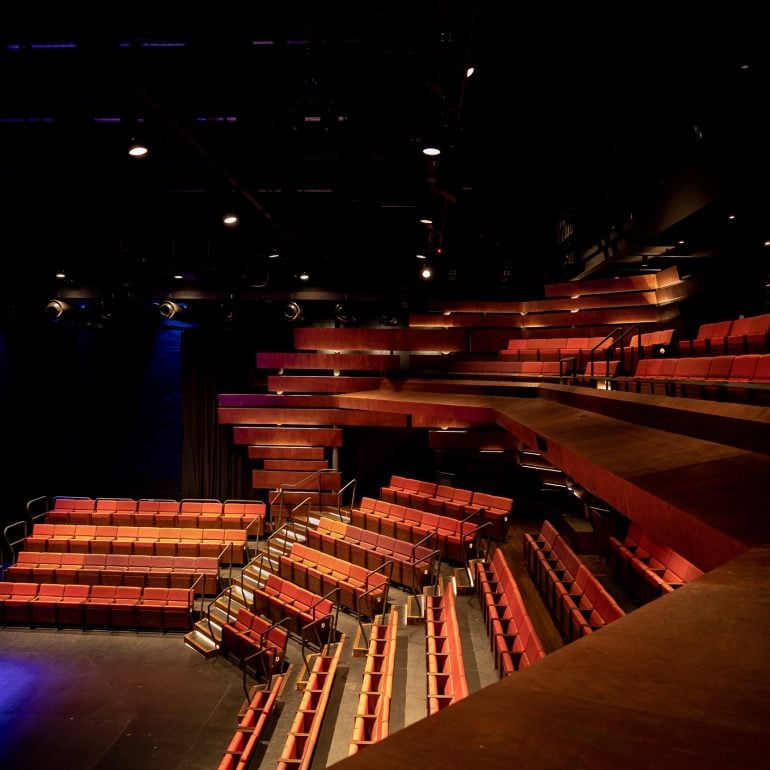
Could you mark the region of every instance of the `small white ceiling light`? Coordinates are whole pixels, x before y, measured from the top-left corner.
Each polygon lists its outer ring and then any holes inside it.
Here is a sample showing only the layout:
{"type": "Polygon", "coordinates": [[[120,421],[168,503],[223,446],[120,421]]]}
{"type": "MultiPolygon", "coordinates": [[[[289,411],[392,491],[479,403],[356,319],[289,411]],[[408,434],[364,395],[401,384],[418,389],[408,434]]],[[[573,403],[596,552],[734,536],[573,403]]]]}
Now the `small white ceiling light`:
{"type": "Polygon", "coordinates": [[[475,67],[471,66],[466,69],[466,77],[469,78],[473,75],[475,71],[475,67]]]}
{"type": "Polygon", "coordinates": [[[305,281],[309,280],[309,275],[306,270],[305,272],[304,269],[299,275],[299,279],[305,281]]]}
{"type": "Polygon", "coordinates": [[[419,223],[427,225],[431,225],[433,224],[433,220],[429,218],[421,218],[420,220],[419,218],[419,223]]]}
{"type": "Polygon", "coordinates": [[[145,143],[132,138],[129,143],[128,149],[128,153],[131,157],[138,158],[143,158],[148,154],[149,150],[145,143]]]}
{"type": "Polygon", "coordinates": [[[427,265],[422,269],[421,274],[422,278],[427,280],[431,278],[433,274],[431,268],[427,265]]]}
{"type": "Polygon", "coordinates": [[[56,272],[55,277],[58,279],[64,279],[66,278],[66,274],[64,271],[60,270],[56,272]]]}
{"type": "Polygon", "coordinates": [[[280,254],[276,251],[272,251],[272,252],[268,254],[268,258],[271,259],[276,259],[280,257],[280,254]]]}
{"type": "Polygon", "coordinates": [[[417,259],[421,259],[422,260],[426,259],[426,256],[418,253],[418,254],[415,255],[417,259]]]}
{"type": "Polygon", "coordinates": [[[423,154],[427,156],[437,156],[441,154],[441,149],[434,147],[425,147],[422,151],[423,154]]]}
{"type": "Polygon", "coordinates": [[[238,216],[231,212],[224,215],[222,220],[224,225],[231,227],[235,226],[239,222],[238,216]]]}

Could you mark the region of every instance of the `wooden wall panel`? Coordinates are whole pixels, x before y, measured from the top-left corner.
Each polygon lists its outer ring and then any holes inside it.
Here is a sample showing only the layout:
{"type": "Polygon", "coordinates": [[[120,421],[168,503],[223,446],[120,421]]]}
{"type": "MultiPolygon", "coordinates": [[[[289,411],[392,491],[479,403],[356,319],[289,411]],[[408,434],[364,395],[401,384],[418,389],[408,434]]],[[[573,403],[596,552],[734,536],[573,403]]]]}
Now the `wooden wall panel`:
{"type": "Polygon", "coordinates": [[[574,281],[550,284],[545,285],[545,297],[567,297],[577,294],[600,294],[635,291],[642,291],[653,290],[671,285],[681,280],[677,268],[674,266],[658,273],[650,273],[641,275],[582,281],[574,281]]]}
{"type": "Polygon", "coordinates": [[[493,312],[488,310],[479,312],[462,312],[446,310],[430,313],[416,314],[410,315],[409,324],[411,328],[525,328],[532,325],[538,316],[557,313],[562,315],[576,309],[582,312],[589,310],[604,310],[654,307],[681,301],[693,295],[697,289],[696,281],[679,283],[658,291],[635,292],[601,295],[578,295],[573,297],[520,303],[521,310],[514,312],[493,312]]]}
{"type": "Polygon", "coordinates": [[[340,393],[373,390],[378,389],[383,381],[383,377],[327,376],[300,376],[270,375],[267,379],[267,388],[278,393],[340,393]]]}
{"type": "Polygon", "coordinates": [[[315,395],[291,395],[259,394],[253,393],[251,394],[220,394],[218,398],[218,407],[253,407],[295,407],[306,408],[313,407],[327,408],[334,405],[331,396],[315,395]]]}
{"type": "Polygon", "coordinates": [[[443,431],[439,430],[428,432],[428,446],[432,449],[470,449],[491,451],[508,450],[514,450],[518,448],[518,441],[510,434],[506,432],[474,431],[456,431],[451,430],[443,431]]]}
{"type": "Polygon", "coordinates": [[[466,347],[466,336],[462,330],[442,329],[415,329],[385,328],[381,329],[363,328],[303,327],[294,330],[294,346],[300,350],[341,350],[416,351],[446,351],[451,352],[464,351],[466,347]]]}
{"type": "Polygon", "coordinates": [[[490,426],[492,422],[484,422],[462,419],[444,414],[440,416],[431,414],[418,413],[412,416],[411,425],[414,428],[466,429],[481,428],[490,426]]]}
{"type": "MultiPolygon", "coordinates": [[[[298,484],[311,475],[304,471],[277,471],[255,470],[252,473],[252,487],[260,489],[274,489],[284,484],[298,484]]],[[[341,474],[332,472],[323,474],[308,481],[306,488],[310,490],[319,490],[319,484],[321,490],[338,490],[341,485],[341,474]]]]}
{"type": "Polygon", "coordinates": [[[234,443],[251,445],[304,446],[342,446],[342,430],[333,428],[283,427],[248,427],[234,426],[233,431],[234,443]]]}
{"type": "Polygon", "coordinates": [[[301,446],[265,446],[253,445],[248,447],[248,457],[251,459],[269,459],[314,460],[323,460],[325,456],[325,452],[322,446],[313,447],[309,446],[305,447],[301,446]]]}
{"type": "MultiPolygon", "coordinates": [[[[658,291],[643,291],[625,292],[617,294],[580,294],[579,283],[570,295],[556,298],[515,302],[477,301],[470,300],[438,301],[429,304],[429,313],[410,315],[410,326],[423,326],[412,321],[427,318],[443,317],[448,319],[455,315],[471,317],[481,315],[493,318],[504,319],[506,315],[511,315],[563,311],[568,311],[576,307],[583,309],[621,307],[632,307],[654,305],[658,304],[658,291]]],[[[502,327],[508,324],[500,323],[502,327]]]]}
{"type": "Polygon", "coordinates": [[[256,367],[262,369],[295,370],[363,371],[397,371],[400,366],[399,356],[382,354],[307,353],[283,352],[261,352],[256,354],[256,367]]]}
{"type": "Polygon", "coordinates": [[[328,409],[240,408],[218,408],[219,424],[246,425],[331,425],[397,427],[406,427],[406,418],[402,415],[383,412],[375,412],[352,410],[328,409]]]}
{"type": "Polygon", "coordinates": [[[328,466],[328,462],[324,460],[306,460],[284,459],[265,459],[263,465],[263,470],[277,470],[300,471],[311,472],[317,470],[326,469],[328,466]]]}

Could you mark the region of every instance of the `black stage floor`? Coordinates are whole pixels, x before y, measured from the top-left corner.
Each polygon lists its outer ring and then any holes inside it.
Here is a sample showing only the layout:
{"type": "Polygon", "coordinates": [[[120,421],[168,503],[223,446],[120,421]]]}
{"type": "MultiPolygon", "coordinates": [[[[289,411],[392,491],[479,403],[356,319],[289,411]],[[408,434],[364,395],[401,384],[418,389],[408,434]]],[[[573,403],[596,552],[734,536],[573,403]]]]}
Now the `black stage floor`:
{"type": "Polygon", "coordinates": [[[222,658],[206,660],[184,645],[182,634],[171,634],[0,628],[0,767],[15,770],[30,768],[96,770],[210,770],[217,767],[233,734],[237,713],[245,698],[239,668],[222,658]]]}

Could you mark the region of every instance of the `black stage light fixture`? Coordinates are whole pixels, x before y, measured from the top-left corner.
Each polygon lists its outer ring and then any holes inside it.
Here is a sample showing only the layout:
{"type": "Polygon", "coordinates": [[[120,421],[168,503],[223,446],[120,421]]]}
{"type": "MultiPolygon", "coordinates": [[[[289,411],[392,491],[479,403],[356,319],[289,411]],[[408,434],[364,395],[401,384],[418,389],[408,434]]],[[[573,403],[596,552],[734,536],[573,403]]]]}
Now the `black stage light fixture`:
{"type": "Polygon", "coordinates": [[[178,303],[170,300],[165,300],[158,305],[158,311],[161,317],[168,320],[179,317],[182,314],[184,307],[178,303]]]}
{"type": "Polygon", "coordinates": [[[294,301],[290,301],[284,306],[283,313],[284,318],[288,321],[293,322],[300,320],[303,316],[302,310],[299,304],[294,301]]]}
{"type": "Polygon", "coordinates": [[[47,318],[53,321],[59,320],[72,308],[69,304],[59,299],[52,299],[47,304],[45,308],[45,314],[47,318]]]}

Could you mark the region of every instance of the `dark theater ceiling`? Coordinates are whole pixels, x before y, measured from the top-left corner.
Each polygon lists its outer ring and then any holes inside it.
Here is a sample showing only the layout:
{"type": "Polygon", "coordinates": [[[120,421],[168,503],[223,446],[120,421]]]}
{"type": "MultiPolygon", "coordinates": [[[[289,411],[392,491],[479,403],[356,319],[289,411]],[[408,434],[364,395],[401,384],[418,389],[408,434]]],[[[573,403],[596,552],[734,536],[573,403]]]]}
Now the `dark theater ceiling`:
{"type": "Polygon", "coordinates": [[[546,281],[571,278],[577,271],[555,239],[556,223],[565,215],[575,223],[578,251],[638,213],[682,164],[706,162],[733,185],[759,142],[765,107],[754,103],[767,74],[754,46],[740,34],[722,30],[722,42],[686,33],[689,27],[652,18],[628,24],[569,13],[503,14],[499,3],[415,1],[375,3],[262,3],[195,6],[103,4],[87,10],[68,4],[0,2],[0,167],[4,298],[45,297],[62,287],[86,287],[105,296],[155,294],[185,288],[218,296],[266,296],[308,289],[331,292],[390,292],[397,297],[461,291],[500,298],[532,297],[546,281]],[[126,154],[130,137],[146,141],[151,152],[137,161],[126,154]],[[436,271],[430,286],[419,278],[419,252],[436,271]],[[238,226],[226,228],[220,218],[230,210],[239,216],[238,226]],[[442,149],[437,159],[421,154],[428,144],[442,149]]]}

